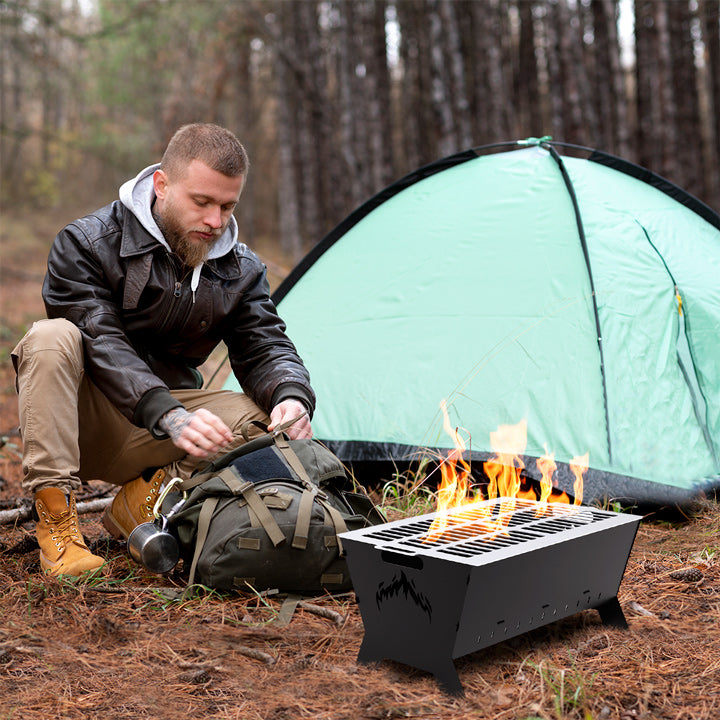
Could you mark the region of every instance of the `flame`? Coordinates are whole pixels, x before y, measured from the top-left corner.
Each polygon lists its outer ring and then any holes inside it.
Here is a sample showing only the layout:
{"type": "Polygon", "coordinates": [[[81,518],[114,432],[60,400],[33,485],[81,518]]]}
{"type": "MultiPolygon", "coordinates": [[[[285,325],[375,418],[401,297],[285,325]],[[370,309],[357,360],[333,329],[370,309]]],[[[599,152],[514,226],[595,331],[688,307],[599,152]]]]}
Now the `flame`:
{"type": "Polygon", "coordinates": [[[459,433],[458,428],[453,428],[450,421],[445,399],[440,404],[443,415],[443,426],[446,432],[453,438],[455,449],[451,450],[440,465],[441,479],[438,488],[436,509],[440,512],[433,522],[427,539],[435,539],[444,532],[447,527],[448,520],[446,510],[459,508],[476,500],[471,494],[470,482],[471,474],[471,468],[463,456],[466,445],[459,433]]]}
{"type": "Polygon", "coordinates": [[[554,458],[554,454],[548,452],[546,444],[545,446],[545,455],[539,458],[536,463],[542,477],[540,481],[541,491],[540,502],[547,502],[551,495],[553,486],[552,481],[552,477],[557,467],[554,458]]]}
{"type": "MultiPolygon", "coordinates": [[[[536,514],[542,515],[548,503],[571,503],[570,496],[556,488],[557,481],[552,480],[557,468],[553,453],[545,447],[545,454],[536,460],[536,466],[541,474],[539,498],[531,483],[523,482],[522,472],[525,467],[522,457],[527,445],[527,421],[523,419],[515,425],[500,425],[496,431],[490,433],[490,446],[496,455],[482,464],[488,480],[486,498],[479,492],[473,491],[471,484],[471,467],[464,457],[467,447],[458,430],[451,425],[445,400],[439,403],[443,414],[443,428],[452,438],[455,446],[440,463],[441,478],[437,493],[437,513],[424,540],[430,542],[438,539],[448,527],[448,511],[486,499],[504,498],[499,514],[507,517],[502,525],[497,521],[489,521],[494,528],[502,530],[515,507],[517,498],[539,502],[536,514]]],[[[574,505],[581,505],[583,494],[583,476],[589,466],[589,453],[571,459],[569,466],[575,477],[574,486],[574,505]]],[[[487,507],[487,516],[491,515],[492,509],[487,507]]]]}
{"type": "Polygon", "coordinates": [[[575,457],[570,461],[569,465],[571,470],[575,476],[574,486],[575,504],[580,505],[582,501],[584,484],[583,481],[583,475],[588,470],[589,464],[589,453],[586,452],[583,456],[575,457]]]}
{"type": "Polygon", "coordinates": [[[500,425],[497,431],[490,433],[490,446],[496,454],[495,459],[484,462],[484,469],[496,489],[498,496],[514,498],[518,496],[520,492],[521,480],[520,471],[525,468],[521,456],[525,449],[527,441],[527,423],[525,419],[516,425],[500,425]]]}

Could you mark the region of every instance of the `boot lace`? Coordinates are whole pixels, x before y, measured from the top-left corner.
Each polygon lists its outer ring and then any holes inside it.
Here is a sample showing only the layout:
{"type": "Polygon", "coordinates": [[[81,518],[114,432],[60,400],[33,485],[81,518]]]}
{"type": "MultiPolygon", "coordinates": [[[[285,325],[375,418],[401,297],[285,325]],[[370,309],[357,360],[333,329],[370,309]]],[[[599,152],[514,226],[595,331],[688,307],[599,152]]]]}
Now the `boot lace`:
{"type": "Polygon", "coordinates": [[[75,515],[69,510],[58,515],[53,515],[48,512],[48,522],[51,526],[50,528],[51,536],[58,547],[64,547],[69,543],[75,542],[79,544],[83,544],[80,540],[75,515]]]}

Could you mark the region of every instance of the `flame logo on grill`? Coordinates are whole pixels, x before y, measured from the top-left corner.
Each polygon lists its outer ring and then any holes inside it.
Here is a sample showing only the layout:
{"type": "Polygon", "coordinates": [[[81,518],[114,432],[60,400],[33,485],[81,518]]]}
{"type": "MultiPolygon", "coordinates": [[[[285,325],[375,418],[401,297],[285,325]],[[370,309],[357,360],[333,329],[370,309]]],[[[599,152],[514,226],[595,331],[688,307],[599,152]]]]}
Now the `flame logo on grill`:
{"type": "Polygon", "coordinates": [[[376,593],[376,603],[379,611],[381,611],[381,607],[384,602],[394,597],[398,597],[402,594],[406,601],[410,600],[428,616],[428,620],[432,623],[432,604],[428,598],[417,590],[413,581],[408,579],[404,572],[401,572],[399,577],[395,576],[391,582],[386,586],[384,582],[381,582],[376,593]]]}

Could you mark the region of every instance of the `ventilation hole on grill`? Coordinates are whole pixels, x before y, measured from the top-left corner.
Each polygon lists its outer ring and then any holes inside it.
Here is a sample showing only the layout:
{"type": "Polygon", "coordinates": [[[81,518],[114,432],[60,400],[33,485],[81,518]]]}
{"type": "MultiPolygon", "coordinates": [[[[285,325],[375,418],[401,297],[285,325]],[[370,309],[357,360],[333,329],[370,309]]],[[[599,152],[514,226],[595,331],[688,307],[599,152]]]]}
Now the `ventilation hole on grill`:
{"type": "Polygon", "coordinates": [[[505,622],[504,618],[503,620],[498,620],[496,624],[501,625],[505,623],[505,622]]]}

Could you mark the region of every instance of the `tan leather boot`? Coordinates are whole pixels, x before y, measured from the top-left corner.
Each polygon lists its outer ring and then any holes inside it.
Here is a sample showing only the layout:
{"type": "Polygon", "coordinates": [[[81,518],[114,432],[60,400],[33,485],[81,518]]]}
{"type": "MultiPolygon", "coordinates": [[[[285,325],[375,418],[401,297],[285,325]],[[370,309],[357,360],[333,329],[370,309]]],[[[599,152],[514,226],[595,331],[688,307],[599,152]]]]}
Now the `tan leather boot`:
{"type": "Polygon", "coordinates": [[[110,507],[106,509],[102,519],[103,525],[113,537],[127,539],[132,531],[138,524],[154,521],[153,508],[159,496],[161,487],[166,474],[163,469],[158,469],[147,481],[143,475],[123,485],[115,497],[110,507]]]}
{"type": "Polygon", "coordinates": [[[87,546],[79,529],[75,498],[71,491],[68,499],[60,488],[49,487],[35,492],[35,506],[38,516],[36,527],[36,534],[40,549],[40,562],[42,570],[56,576],[62,575],[79,576],[87,572],[96,570],[105,564],[104,559],[91,553],[87,546]]]}

